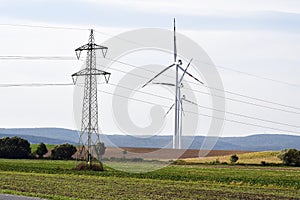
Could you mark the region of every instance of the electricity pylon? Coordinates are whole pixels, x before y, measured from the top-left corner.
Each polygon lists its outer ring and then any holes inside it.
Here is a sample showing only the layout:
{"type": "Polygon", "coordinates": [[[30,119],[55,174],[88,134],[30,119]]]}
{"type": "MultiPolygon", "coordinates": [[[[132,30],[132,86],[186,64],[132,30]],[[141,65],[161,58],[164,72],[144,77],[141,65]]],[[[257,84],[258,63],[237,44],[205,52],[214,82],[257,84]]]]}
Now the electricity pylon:
{"type": "Polygon", "coordinates": [[[175,87],[175,104],[174,102],[175,108],[175,125],[173,137],[173,149],[179,149],[180,147],[181,140],[180,135],[180,129],[181,120],[181,115],[180,90],[180,84],[183,79],[184,74],[188,75],[198,82],[202,84],[204,83],[193,76],[193,75],[188,72],[187,73],[188,66],[189,68],[190,62],[185,70],[181,67],[182,63],[181,59],[177,59],[177,53],[176,34],[176,30],[175,17],[174,19],[174,33],[173,37],[174,47],[174,63],[164,69],[145,84],[141,87],[144,87],[150,83],[159,76],[169,69],[175,66],[176,74],[175,73],[176,81],[174,85],[175,87]],[[183,71],[184,73],[181,79],[179,79],[179,70],[183,71]]]}
{"type": "Polygon", "coordinates": [[[111,73],[103,71],[96,68],[96,50],[102,50],[103,57],[105,57],[107,52],[107,47],[102,46],[95,44],[93,29],[91,30],[88,43],[80,47],[75,50],[77,57],[79,60],[82,51],[87,51],[86,63],[86,67],[78,72],[73,74],[72,76],[74,84],[76,84],[77,78],[81,76],[85,78],[84,87],[84,92],[81,125],[81,129],[79,141],[80,149],[80,156],[82,156],[81,154],[84,153],[84,157],[87,163],[91,166],[93,156],[97,156],[97,158],[100,162],[99,148],[97,144],[101,141],[100,140],[98,130],[98,112],[97,89],[97,76],[104,75],[106,83],[108,83],[111,73]]]}

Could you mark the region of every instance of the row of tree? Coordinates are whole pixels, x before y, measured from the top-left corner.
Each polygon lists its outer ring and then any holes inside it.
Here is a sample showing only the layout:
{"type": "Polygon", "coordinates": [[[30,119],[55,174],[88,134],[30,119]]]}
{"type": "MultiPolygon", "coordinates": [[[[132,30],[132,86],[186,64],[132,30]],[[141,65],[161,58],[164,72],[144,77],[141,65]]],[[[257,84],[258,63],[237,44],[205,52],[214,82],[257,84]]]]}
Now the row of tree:
{"type": "MultiPolygon", "coordinates": [[[[0,139],[0,158],[30,158],[35,157],[31,152],[30,143],[26,140],[19,137],[5,137],[0,139]]],[[[64,160],[71,159],[72,157],[77,151],[76,147],[70,144],[61,144],[63,145],[58,145],[54,147],[51,151],[51,159],[64,160]]],[[[278,157],[283,161],[283,164],[290,166],[300,166],[300,152],[296,149],[287,149],[282,151],[278,157]]],[[[37,148],[36,153],[40,159],[49,151],[44,143],[40,143],[37,148]]],[[[100,143],[96,145],[97,152],[98,150],[100,157],[104,155],[106,147],[105,147],[104,143],[100,143]]],[[[239,159],[237,155],[232,155],[230,159],[231,163],[236,163],[239,159]]],[[[124,159],[127,151],[123,151],[124,159]]]]}
{"type": "Polygon", "coordinates": [[[284,165],[291,166],[295,166],[300,167],[300,151],[296,149],[286,149],[282,151],[281,154],[278,155],[278,158],[282,160],[284,165]]]}
{"type": "MultiPolygon", "coordinates": [[[[66,160],[71,159],[74,154],[75,154],[77,150],[75,146],[65,143],[67,144],[58,145],[54,147],[55,148],[51,150],[51,158],[57,160],[66,160]]],[[[39,158],[43,158],[46,153],[48,153],[48,150],[45,144],[44,143],[40,143],[37,147],[37,149],[35,153],[37,154],[39,158]]]]}
{"type": "MultiPolygon", "coordinates": [[[[34,158],[36,153],[36,156],[37,154],[39,158],[43,158],[43,156],[49,151],[44,143],[40,143],[37,148],[36,152],[32,153],[31,150],[30,143],[26,140],[19,137],[5,137],[0,139],[0,158],[25,159],[23,158],[34,158]]],[[[60,160],[71,159],[73,154],[75,154],[77,150],[76,147],[70,144],[61,144],[63,145],[58,145],[54,147],[55,148],[51,150],[51,158],[60,160]]]]}
{"type": "MultiPolygon", "coordinates": [[[[47,155],[48,151],[47,147],[44,143],[40,143],[37,147],[36,151],[32,153],[31,150],[30,143],[26,140],[19,137],[5,137],[0,139],[0,158],[11,158],[15,159],[28,158],[36,158],[37,155],[39,159],[40,158],[43,158],[46,153],[47,155]]],[[[76,147],[70,144],[65,143],[67,144],[63,144],[55,146],[51,151],[51,159],[60,160],[65,160],[72,159],[72,157],[77,151],[76,147]]],[[[96,145],[96,149],[100,156],[100,160],[103,155],[104,155],[106,148],[104,144],[100,142],[96,145]]]]}
{"type": "Polygon", "coordinates": [[[5,137],[0,139],[0,158],[29,158],[31,154],[31,151],[30,144],[28,141],[18,137],[14,137],[10,138],[9,137],[5,137]]]}

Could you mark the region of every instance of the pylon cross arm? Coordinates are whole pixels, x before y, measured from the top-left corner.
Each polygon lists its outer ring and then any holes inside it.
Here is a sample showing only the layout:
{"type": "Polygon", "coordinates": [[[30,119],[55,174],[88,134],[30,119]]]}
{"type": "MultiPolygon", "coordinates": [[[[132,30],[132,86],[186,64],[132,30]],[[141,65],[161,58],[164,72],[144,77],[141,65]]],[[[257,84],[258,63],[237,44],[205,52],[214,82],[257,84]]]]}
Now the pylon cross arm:
{"type": "Polygon", "coordinates": [[[74,50],[77,51],[91,50],[104,49],[108,49],[108,47],[103,46],[95,44],[86,44],[74,50]]]}
{"type": "Polygon", "coordinates": [[[86,44],[76,49],[75,50],[76,55],[79,60],[81,53],[81,51],[88,50],[86,51],[93,50],[102,50],[102,53],[105,58],[108,48],[108,47],[103,46],[95,44],[87,43],[89,44],[86,44]]]}
{"type": "Polygon", "coordinates": [[[99,75],[104,75],[106,82],[108,83],[111,73],[101,70],[97,69],[90,69],[92,70],[85,68],[87,69],[83,69],[78,72],[73,74],[72,76],[74,84],[76,83],[77,79],[77,77],[82,76],[99,75]]]}

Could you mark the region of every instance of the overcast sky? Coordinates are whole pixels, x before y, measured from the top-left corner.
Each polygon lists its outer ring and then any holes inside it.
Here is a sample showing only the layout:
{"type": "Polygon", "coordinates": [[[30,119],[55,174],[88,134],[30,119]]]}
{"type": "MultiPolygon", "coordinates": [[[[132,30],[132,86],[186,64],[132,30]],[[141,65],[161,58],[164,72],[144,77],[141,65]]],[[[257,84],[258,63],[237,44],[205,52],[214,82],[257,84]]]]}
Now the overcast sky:
{"type": "MultiPolygon", "coordinates": [[[[87,42],[89,34],[87,30],[67,30],[45,29],[7,26],[3,24],[20,24],[91,28],[98,30],[105,34],[96,33],[96,42],[100,43],[113,36],[129,30],[148,27],[157,27],[171,30],[173,16],[177,21],[178,31],[195,41],[204,49],[216,66],[222,79],[225,90],[278,103],[300,108],[300,57],[300,2],[295,0],[213,0],[209,1],[189,0],[184,1],[176,0],[169,1],[155,0],[150,1],[136,0],[79,0],[75,1],[59,0],[44,1],[32,0],[22,1],[0,0],[0,47],[0,56],[14,55],[41,56],[74,56],[74,49],[87,42]],[[221,67],[229,68],[262,77],[283,81],[279,82],[257,78],[225,69],[221,67]]],[[[20,87],[0,88],[0,127],[6,128],[39,127],[58,127],[76,129],[73,117],[73,86],[65,87],[20,87]]],[[[0,60],[0,84],[13,83],[68,83],[72,81],[70,75],[80,69],[82,65],[82,61],[52,61],[0,60]]],[[[226,100],[226,111],[232,112],[293,125],[299,125],[300,115],[233,102],[226,100]]],[[[225,118],[281,129],[291,130],[290,133],[226,122],[221,136],[241,136],[256,133],[278,133],[295,134],[300,133],[300,129],[288,126],[251,120],[228,115],[225,118]]],[[[109,109],[105,109],[105,114],[100,116],[100,124],[104,124],[101,130],[106,133],[122,133],[114,123],[109,109]]],[[[254,101],[250,102],[257,103],[299,113],[300,109],[293,109],[254,101]]],[[[204,135],[209,120],[200,118],[200,123],[205,124],[199,130],[199,135],[204,135]]],[[[173,127],[171,118],[166,125],[165,133],[171,132],[173,127]]],[[[226,97],[249,101],[226,93],[226,97]]],[[[134,58],[127,60],[127,62],[134,62],[134,58]]],[[[131,113],[135,119],[134,108],[131,113]]],[[[103,106],[100,102],[99,109],[103,106]]]]}

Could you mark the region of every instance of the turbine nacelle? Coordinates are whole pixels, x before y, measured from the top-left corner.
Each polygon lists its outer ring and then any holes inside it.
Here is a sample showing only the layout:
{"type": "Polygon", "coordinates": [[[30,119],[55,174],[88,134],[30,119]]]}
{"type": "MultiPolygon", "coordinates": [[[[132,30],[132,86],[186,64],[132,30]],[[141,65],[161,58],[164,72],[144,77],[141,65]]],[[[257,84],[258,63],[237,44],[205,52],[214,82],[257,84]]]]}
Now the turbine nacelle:
{"type": "Polygon", "coordinates": [[[177,65],[181,66],[182,64],[182,60],[179,59],[178,61],[173,64],[176,65],[177,65]]]}

